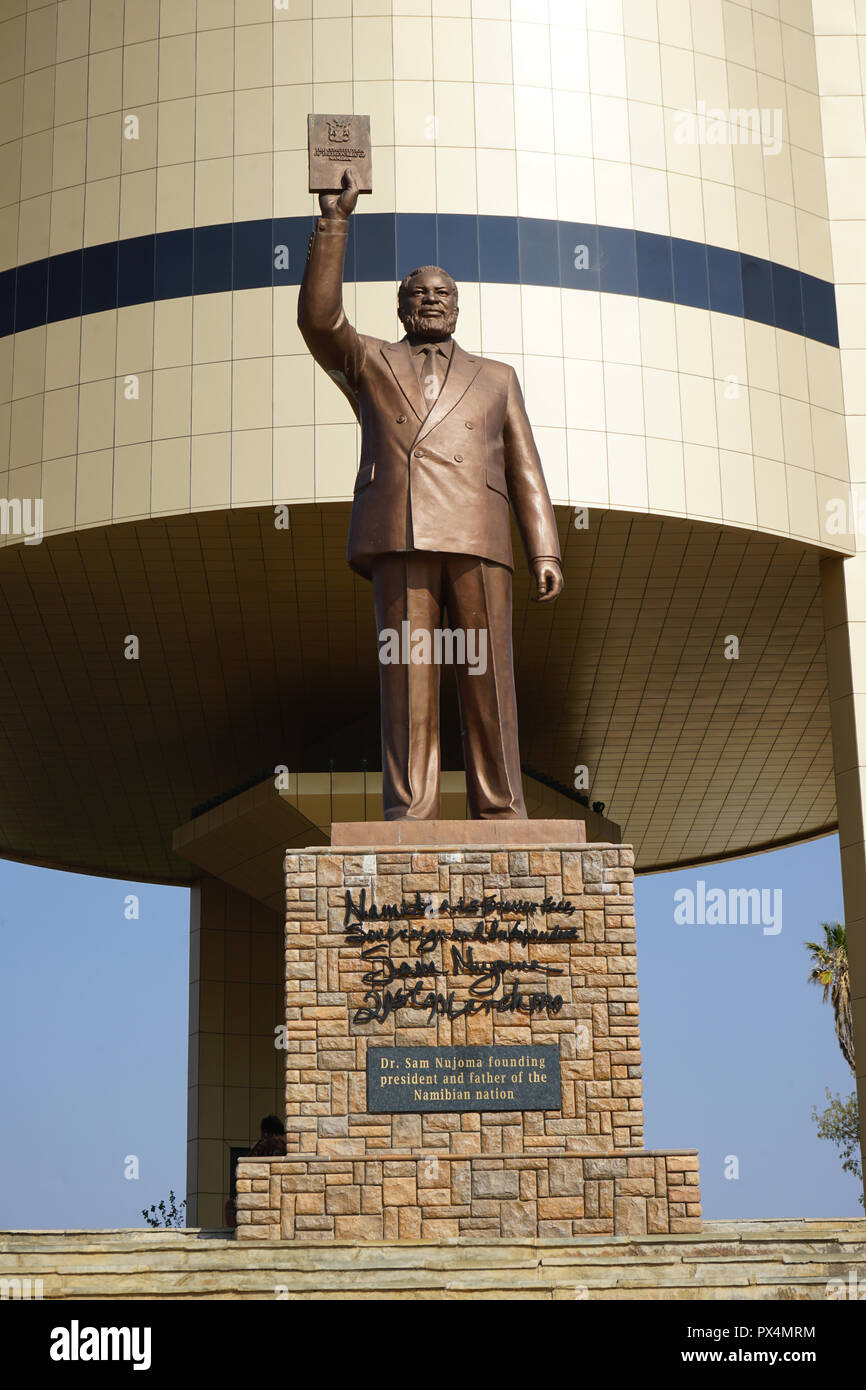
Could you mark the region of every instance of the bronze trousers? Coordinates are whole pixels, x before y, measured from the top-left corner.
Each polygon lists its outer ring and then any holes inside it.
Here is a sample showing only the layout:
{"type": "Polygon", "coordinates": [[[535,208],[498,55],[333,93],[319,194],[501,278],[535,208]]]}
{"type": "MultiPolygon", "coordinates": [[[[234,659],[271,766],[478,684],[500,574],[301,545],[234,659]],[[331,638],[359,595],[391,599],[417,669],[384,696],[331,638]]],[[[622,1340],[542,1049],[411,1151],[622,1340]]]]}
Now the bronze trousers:
{"type": "MultiPolygon", "coordinates": [[[[468,555],[417,551],[382,555],[374,560],[372,570],[375,616],[379,640],[384,818],[439,819],[440,807],[439,666],[436,633],[443,633],[443,616],[447,614],[447,631],[473,635],[467,644],[476,661],[455,661],[468,803],[471,818],[526,817],[521,778],[512,651],[512,575],[509,567],[468,555]],[[399,634],[401,660],[382,660],[388,649],[384,635],[389,634],[391,656],[394,651],[393,634],[399,634]]],[[[439,650],[448,653],[447,639],[439,650]]]]}

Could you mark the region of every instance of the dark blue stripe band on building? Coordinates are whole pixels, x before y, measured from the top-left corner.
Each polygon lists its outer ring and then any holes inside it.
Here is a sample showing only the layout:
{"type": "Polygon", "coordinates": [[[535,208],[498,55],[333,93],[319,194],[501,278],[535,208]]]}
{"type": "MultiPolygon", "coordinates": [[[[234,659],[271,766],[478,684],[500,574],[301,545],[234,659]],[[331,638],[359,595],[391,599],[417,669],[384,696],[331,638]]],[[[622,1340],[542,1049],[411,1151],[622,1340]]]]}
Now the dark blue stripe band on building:
{"type": "MultiPolygon", "coordinates": [[[[838,340],[834,287],[831,283],[760,258],[698,242],[628,229],[536,219],[492,216],[375,213],[351,219],[345,279],[360,282],[397,280],[419,264],[441,264],[459,280],[585,289],[636,296],[717,311],[778,327],[836,347],[838,340]]],[[[238,222],[158,233],[94,246],[32,262],[0,274],[0,336],[73,317],[169,298],[300,283],[314,218],[306,216],[238,222]]]]}

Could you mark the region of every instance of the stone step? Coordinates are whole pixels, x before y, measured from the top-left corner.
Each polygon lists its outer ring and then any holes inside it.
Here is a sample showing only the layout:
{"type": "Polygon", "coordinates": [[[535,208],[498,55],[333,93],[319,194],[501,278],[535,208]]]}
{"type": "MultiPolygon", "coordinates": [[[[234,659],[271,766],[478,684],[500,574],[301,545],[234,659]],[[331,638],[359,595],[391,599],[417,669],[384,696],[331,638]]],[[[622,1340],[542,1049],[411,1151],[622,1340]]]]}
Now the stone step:
{"type": "Polygon", "coordinates": [[[330,1287],[342,1289],[423,1286],[507,1282],[513,1285],[586,1285],[592,1287],[631,1287],[697,1284],[704,1286],[763,1284],[846,1277],[848,1268],[863,1272],[863,1264],[848,1266],[842,1269],[805,1261],[797,1265],[773,1263],[759,1269],[747,1263],[733,1268],[694,1264],[660,1266],[611,1266],[602,1270],[577,1263],[554,1272],[538,1267],[530,1269],[488,1268],[462,1268],[456,1261],[449,1269],[438,1271],[407,1266],[397,1269],[360,1268],[338,1272],[319,1269],[251,1268],[229,1263],[194,1269],[113,1268],[101,1263],[85,1267],[18,1272],[18,1278],[42,1279],[47,1288],[49,1281],[85,1287],[106,1282],[158,1288],[184,1284],[206,1285],[227,1275],[239,1283],[263,1289],[286,1283],[299,1290],[314,1291],[326,1276],[330,1287]]]}
{"type": "MultiPolygon", "coordinates": [[[[844,1218],[840,1219],[704,1220],[700,1234],[638,1236],[586,1235],[567,1240],[554,1238],[501,1240],[465,1239],[462,1243],[465,1248],[504,1250],[607,1247],[619,1250],[626,1246],[632,1249],[668,1247],[679,1249],[692,1245],[705,1249],[709,1243],[720,1245],[733,1243],[790,1240],[821,1240],[866,1242],[866,1218],[844,1218]]],[[[188,1248],[193,1243],[235,1245],[234,1233],[228,1228],[153,1229],[137,1228],[77,1228],[0,1230],[0,1252],[19,1244],[69,1248],[70,1244],[83,1245],[174,1246],[188,1248]]],[[[446,1241],[379,1242],[382,1247],[397,1250],[412,1247],[445,1248],[446,1241]]],[[[352,1242],[336,1240],[321,1244],[324,1251],[361,1247],[352,1242]]],[[[290,1250],[294,1245],[284,1242],[261,1242],[279,1248],[290,1250]]],[[[447,1245],[459,1243],[453,1239],[447,1245]]]]}
{"type": "Polygon", "coordinates": [[[366,1284],[348,1289],[321,1281],[315,1288],[297,1288],[288,1280],[280,1287],[247,1284],[230,1272],[218,1277],[193,1282],[158,1285],[148,1280],[137,1282],[94,1282],[83,1285],[78,1281],[65,1281],[50,1285],[46,1282],[42,1295],[46,1300],[61,1301],[202,1300],[225,1298],[274,1301],[278,1295],[295,1300],[371,1300],[502,1299],[574,1301],[578,1299],[621,1300],[778,1300],[782,1299],[827,1301],[826,1279],[780,1280],[765,1284],[697,1284],[689,1282],[665,1284],[627,1284],[605,1287],[573,1283],[569,1285],[496,1279],[471,1282],[453,1280],[429,1284],[405,1282],[395,1287],[366,1284]]]}
{"type": "Polygon", "coordinates": [[[568,1240],[347,1242],[237,1242],[230,1232],[215,1230],[10,1231],[0,1234],[0,1279],[42,1279],[45,1299],[125,1300],[134,1299],[275,1299],[278,1288],[299,1299],[572,1299],[583,1294],[596,1299],[826,1299],[828,1279],[846,1279],[853,1268],[860,1283],[866,1282],[866,1220],[706,1222],[701,1235],[642,1237],[579,1237],[568,1240]]]}
{"type": "Polygon", "coordinates": [[[320,1242],[286,1253],[284,1247],[258,1245],[255,1258],[241,1259],[236,1245],[220,1251],[143,1252],[139,1250],[120,1251],[108,1248],[102,1250],[45,1252],[34,1250],[0,1254],[0,1272],[36,1275],[62,1271],[85,1273],[96,1267],[110,1273],[185,1271],[191,1273],[222,1268],[248,1268],[260,1271],[277,1270],[299,1274],[327,1271],[334,1278],[362,1273],[398,1273],[408,1268],[437,1277],[451,1269],[506,1269],[515,1274],[536,1269],[552,1279],[568,1276],[578,1269],[583,1276],[603,1279],[608,1271],[652,1270],[658,1279],[684,1268],[717,1272],[719,1277],[737,1278],[741,1269],[747,1268],[760,1278],[767,1270],[786,1269],[793,1274],[798,1268],[818,1269],[831,1277],[846,1269],[866,1265],[866,1252],[861,1249],[831,1250],[807,1247],[716,1258],[709,1252],[692,1252],[681,1257],[656,1253],[642,1257],[635,1253],[597,1255],[579,1250],[550,1257],[543,1251],[534,1257],[504,1258],[494,1251],[481,1254],[460,1245],[440,1254],[414,1245],[396,1255],[386,1247],[359,1247],[355,1255],[346,1254],[339,1260],[323,1260],[320,1242]]]}

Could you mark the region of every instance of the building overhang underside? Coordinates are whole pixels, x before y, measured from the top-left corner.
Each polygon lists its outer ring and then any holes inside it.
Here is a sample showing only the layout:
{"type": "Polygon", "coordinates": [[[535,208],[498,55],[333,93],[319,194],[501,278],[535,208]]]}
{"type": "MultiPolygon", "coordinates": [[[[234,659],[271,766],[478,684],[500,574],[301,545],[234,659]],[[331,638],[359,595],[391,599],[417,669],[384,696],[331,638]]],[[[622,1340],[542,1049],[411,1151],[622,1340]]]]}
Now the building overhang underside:
{"type": "MultiPolygon", "coordinates": [[[[293,505],[287,527],[277,526],[274,507],[203,513],[83,530],[0,550],[0,733],[3,773],[0,789],[0,854],[34,863],[143,880],[189,883],[201,870],[172,848],[174,832],[207,807],[286,768],[293,774],[339,774],[380,769],[376,637],[370,587],[344,563],[349,503],[293,505]]],[[[836,812],[818,549],[769,535],[651,515],[590,511],[586,528],[574,529],[571,509],[557,508],[566,588],[555,605],[536,605],[525,561],[518,559],[514,590],[514,644],[523,766],[570,789],[578,767],[588,769],[587,795],[634,845],[639,871],[705,862],[811,838],[836,829],[836,812]]],[[[443,767],[462,767],[453,671],[443,672],[443,767]]],[[[540,797],[534,814],[550,816],[549,798],[540,797]]]]}

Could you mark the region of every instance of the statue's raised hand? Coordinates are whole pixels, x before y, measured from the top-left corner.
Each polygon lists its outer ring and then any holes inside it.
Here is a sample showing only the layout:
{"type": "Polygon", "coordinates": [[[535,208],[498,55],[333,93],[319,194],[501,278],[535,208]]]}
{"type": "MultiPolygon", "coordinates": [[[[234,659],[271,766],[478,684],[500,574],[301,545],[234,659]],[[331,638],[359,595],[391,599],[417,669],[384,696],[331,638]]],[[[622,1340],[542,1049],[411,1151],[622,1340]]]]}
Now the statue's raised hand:
{"type": "Polygon", "coordinates": [[[351,167],[347,167],[344,171],[342,178],[342,190],[339,194],[331,193],[320,193],[319,198],[322,217],[348,220],[356,205],[360,191],[355,172],[351,167]]]}

